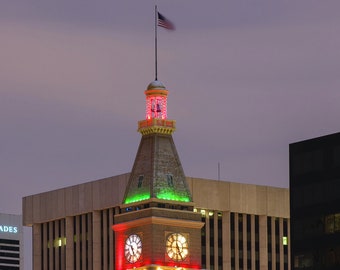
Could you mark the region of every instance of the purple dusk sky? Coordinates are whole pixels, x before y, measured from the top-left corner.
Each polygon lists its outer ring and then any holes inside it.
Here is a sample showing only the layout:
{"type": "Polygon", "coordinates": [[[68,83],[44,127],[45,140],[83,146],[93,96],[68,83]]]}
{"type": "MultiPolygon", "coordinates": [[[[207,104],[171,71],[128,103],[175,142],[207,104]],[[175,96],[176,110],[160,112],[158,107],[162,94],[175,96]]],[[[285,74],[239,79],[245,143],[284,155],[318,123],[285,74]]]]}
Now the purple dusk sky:
{"type": "MultiPolygon", "coordinates": [[[[0,212],[21,214],[21,198],[25,196],[123,173],[131,170],[141,135],[136,132],[138,120],[144,119],[145,103],[144,90],[154,78],[154,4],[158,4],[159,11],[176,25],[176,32],[158,28],[159,78],[169,90],[168,117],[177,120],[177,129],[174,138],[186,176],[217,179],[219,163],[221,180],[282,187],[288,187],[288,148],[290,143],[340,131],[340,0],[322,0],[277,1],[269,0],[232,0],[224,1],[188,0],[157,1],[61,0],[55,1],[29,0],[5,1],[0,2],[0,147],[1,181],[0,212]]],[[[30,252],[26,256],[26,269],[30,269],[30,252]]]]}

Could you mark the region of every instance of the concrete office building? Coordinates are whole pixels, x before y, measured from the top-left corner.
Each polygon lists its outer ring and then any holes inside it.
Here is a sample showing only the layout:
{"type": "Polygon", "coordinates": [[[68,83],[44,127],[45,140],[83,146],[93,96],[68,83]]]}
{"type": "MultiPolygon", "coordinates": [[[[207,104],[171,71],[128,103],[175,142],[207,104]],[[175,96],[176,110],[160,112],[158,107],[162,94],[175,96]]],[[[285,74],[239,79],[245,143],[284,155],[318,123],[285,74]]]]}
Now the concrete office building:
{"type": "Polygon", "coordinates": [[[9,214],[0,213],[0,270],[17,270],[22,269],[23,263],[23,237],[22,220],[22,216],[9,214]]]}
{"type": "Polygon", "coordinates": [[[290,144],[290,196],[292,239],[291,243],[292,249],[292,269],[317,270],[336,270],[340,269],[340,133],[337,133],[290,144]]]}
{"type": "Polygon", "coordinates": [[[138,130],[142,136],[131,173],[111,177],[23,198],[23,221],[25,226],[31,226],[33,235],[33,270],[60,269],[74,270],[151,269],[155,270],[178,269],[228,269],[238,270],[243,269],[278,270],[290,269],[290,246],[289,193],[288,189],[185,177],[172,137],[176,121],[167,119],[167,89],[158,81],[154,81],[146,89],[146,118],[138,123],[138,130]]]}

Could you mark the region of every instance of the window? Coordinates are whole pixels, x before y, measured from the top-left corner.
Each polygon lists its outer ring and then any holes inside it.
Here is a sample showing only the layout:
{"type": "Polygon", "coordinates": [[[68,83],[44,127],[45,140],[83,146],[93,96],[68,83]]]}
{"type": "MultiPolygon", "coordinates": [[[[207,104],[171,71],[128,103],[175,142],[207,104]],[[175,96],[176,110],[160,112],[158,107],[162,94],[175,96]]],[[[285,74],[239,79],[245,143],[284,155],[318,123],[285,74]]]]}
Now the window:
{"type": "Polygon", "coordinates": [[[140,175],[138,178],[138,188],[141,188],[143,182],[144,176],[145,175],[140,175]]]}
{"type": "Polygon", "coordinates": [[[338,214],[329,215],[325,217],[325,232],[327,233],[331,233],[340,232],[340,213],[336,213],[338,214]]]}
{"type": "Polygon", "coordinates": [[[173,187],[174,186],[173,179],[173,175],[171,174],[167,174],[166,176],[168,185],[169,187],[173,187]]]}

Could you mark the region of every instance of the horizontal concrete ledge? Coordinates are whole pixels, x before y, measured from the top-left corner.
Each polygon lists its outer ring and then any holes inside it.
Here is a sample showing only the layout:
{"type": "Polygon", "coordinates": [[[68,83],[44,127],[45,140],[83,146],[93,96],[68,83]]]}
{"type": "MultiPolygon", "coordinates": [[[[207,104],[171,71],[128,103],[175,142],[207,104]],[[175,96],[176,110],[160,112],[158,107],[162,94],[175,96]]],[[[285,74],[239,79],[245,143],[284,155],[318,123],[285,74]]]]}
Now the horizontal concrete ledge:
{"type": "Polygon", "coordinates": [[[200,229],[204,226],[203,222],[178,219],[172,219],[160,217],[149,217],[145,218],[138,219],[131,221],[113,225],[112,228],[115,231],[120,231],[128,229],[145,225],[152,224],[164,225],[181,227],[188,228],[200,229]]]}

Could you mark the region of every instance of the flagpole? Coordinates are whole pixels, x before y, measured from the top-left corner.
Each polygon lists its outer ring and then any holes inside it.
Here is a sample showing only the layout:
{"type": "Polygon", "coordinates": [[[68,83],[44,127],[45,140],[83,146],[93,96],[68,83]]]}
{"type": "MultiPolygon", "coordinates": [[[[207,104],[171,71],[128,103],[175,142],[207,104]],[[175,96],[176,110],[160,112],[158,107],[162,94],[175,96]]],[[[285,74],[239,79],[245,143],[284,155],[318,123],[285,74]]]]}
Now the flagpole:
{"type": "Polygon", "coordinates": [[[157,18],[158,16],[157,5],[155,5],[155,80],[157,81],[158,72],[157,67],[157,18]]]}

